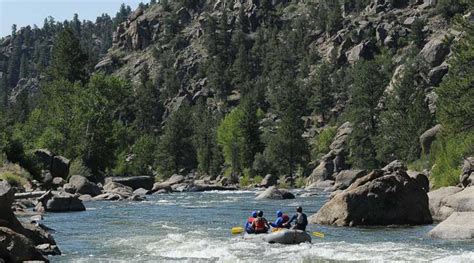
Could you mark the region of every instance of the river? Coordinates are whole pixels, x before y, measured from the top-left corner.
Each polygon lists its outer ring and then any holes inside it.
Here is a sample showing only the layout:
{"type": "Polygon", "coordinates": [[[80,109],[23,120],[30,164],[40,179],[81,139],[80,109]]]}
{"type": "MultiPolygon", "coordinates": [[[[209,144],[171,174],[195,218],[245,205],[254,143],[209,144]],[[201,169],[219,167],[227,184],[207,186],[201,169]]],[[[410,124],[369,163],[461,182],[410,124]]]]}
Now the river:
{"type": "Polygon", "coordinates": [[[292,213],[297,205],[302,205],[306,213],[310,215],[317,211],[327,199],[327,195],[307,197],[298,197],[293,200],[254,200],[255,192],[249,191],[228,192],[176,193],[165,195],[147,196],[147,202],[85,202],[87,210],[83,212],[69,213],[46,213],[44,221],[46,225],[55,229],[54,237],[64,255],[49,258],[54,262],[230,262],[336,262],[357,261],[361,262],[400,261],[474,262],[474,242],[433,240],[424,236],[434,225],[408,227],[382,227],[362,228],[334,227],[310,225],[308,231],[319,231],[325,233],[325,238],[312,237],[314,242],[297,245],[285,245],[250,242],[242,239],[242,235],[232,236],[229,230],[234,226],[241,226],[252,210],[263,209],[268,220],[273,220],[277,209],[292,213]]]}

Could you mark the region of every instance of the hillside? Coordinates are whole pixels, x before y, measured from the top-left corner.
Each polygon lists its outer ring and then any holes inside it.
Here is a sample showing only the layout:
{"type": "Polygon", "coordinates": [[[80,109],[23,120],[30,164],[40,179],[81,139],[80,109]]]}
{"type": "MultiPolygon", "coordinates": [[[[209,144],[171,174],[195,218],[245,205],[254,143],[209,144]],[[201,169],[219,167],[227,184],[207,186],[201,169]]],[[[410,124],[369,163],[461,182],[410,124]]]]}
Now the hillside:
{"type": "MultiPolygon", "coordinates": [[[[227,178],[242,185],[257,182],[268,173],[278,176],[282,185],[309,185],[331,179],[343,170],[380,168],[395,160],[406,162],[410,168],[431,174],[430,180],[434,187],[459,183],[462,159],[473,155],[473,102],[472,85],[473,67],[472,4],[468,1],[355,0],[351,1],[313,1],[255,0],[225,1],[182,0],[145,4],[119,18],[104,17],[94,23],[57,23],[50,21],[41,29],[24,28],[0,42],[2,75],[2,147],[7,160],[28,163],[30,150],[46,148],[72,159],[75,171],[86,171],[97,180],[108,175],[147,175],[167,178],[175,173],[227,178]]],[[[33,167],[30,172],[35,176],[41,176],[33,167]]]]}

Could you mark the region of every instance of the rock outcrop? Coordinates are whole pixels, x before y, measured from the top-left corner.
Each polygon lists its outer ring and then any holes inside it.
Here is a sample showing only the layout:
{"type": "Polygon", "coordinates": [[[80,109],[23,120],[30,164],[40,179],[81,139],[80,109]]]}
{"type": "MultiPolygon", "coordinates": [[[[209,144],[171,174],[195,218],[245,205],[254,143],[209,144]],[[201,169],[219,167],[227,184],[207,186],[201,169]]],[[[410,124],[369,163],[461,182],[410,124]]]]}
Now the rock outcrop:
{"type": "Polygon", "coordinates": [[[271,174],[267,174],[263,179],[261,182],[259,186],[262,187],[268,187],[277,185],[278,181],[278,177],[275,175],[271,174]]]}
{"type": "Polygon", "coordinates": [[[313,183],[328,180],[334,180],[334,176],[341,171],[348,168],[348,165],[346,164],[346,160],[348,153],[348,138],[352,131],[352,125],[348,122],[346,122],[338,128],[335,136],[329,148],[330,150],[326,155],[322,157],[318,166],[313,170],[311,174],[306,181],[306,185],[309,186],[313,183]]]}
{"type": "Polygon", "coordinates": [[[358,179],[345,190],[337,194],[331,199],[314,215],[310,217],[310,223],[344,226],[373,225],[408,225],[428,224],[432,222],[432,218],[429,210],[428,197],[426,193],[416,180],[408,176],[402,168],[395,169],[400,166],[396,163],[383,170],[375,170],[367,175],[358,179]]]}
{"type": "Polygon", "coordinates": [[[450,239],[455,239],[459,240],[466,239],[474,239],[474,212],[453,212],[446,220],[442,222],[429,232],[428,236],[433,238],[450,239]]]}
{"type": "Polygon", "coordinates": [[[122,184],[130,187],[134,190],[141,188],[148,189],[146,190],[150,190],[153,188],[154,180],[152,177],[148,176],[131,176],[129,177],[107,177],[105,181],[106,184],[110,182],[114,182],[122,184]]]}
{"type": "Polygon", "coordinates": [[[338,173],[335,179],[334,189],[343,190],[347,188],[355,181],[359,178],[360,178],[366,175],[368,173],[364,170],[356,169],[352,170],[344,170],[338,173]]]}
{"type": "Polygon", "coordinates": [[[49,261],[42,255],[49,255],[47,254],[58,255],[60,252],[52,236],[38,226],[31,224],[21,224],[14,214],[11,208],[14,198],[14,194],[10,185],[5,181],[0,181],[0,259],[4,259],[7,262],[19,262],[31,260],[49,261]],[[48,246],[52,249],[50,251],[42,250],[41,248],[48,246]]]}
{"type": "Polygon", "coordinates": [[[260,200],[261,199],[294,199],[295,197],[294,195],[287,190],[283,189],[279,189],[274,186],[272,186],[268,188],[263,192],[261,193],[254,199],[260,200]]]}
{"type": "Polygon", "coordinates": [[[474,156],[473,158],[472,156],[465,159],[463,164],[461,173],[460,178],[461,185],[464,187],[473,186],[474,186],[474,156]]]}
{"type": "Polygon", "coordinates": [[[84,176],[78,175],[74,175],[70,177],[69,182],[70,186],[74,189],[74,193],[79,193],[77,194],[85,195],[96,196],[102,193],[100,188],[94,183],[90,181],[86,178],[84,176]]]}
{"type": "Polygon", "coordinates": [[[474,212],[474,187],[468,187],[464,189],[457,187],[446,187],[428,193],[429,198],[430,202],[430,210],[435,220],[443,220],[449,217],[452,213],[457,212],[474,212]]]}
{"type": "Polygon", "coordinates": [[[41,163],[41,168],[46,170],[50,172],[51,181],[55,177],[60,177],[64,179],[69,175],[70,160],[60,155],[56,155],[50,151],[46,149],[37,149],[32,152],[37,160],[40,165],[41,163]]]}
{"type": "Polygon", "coordinates": [[[35,209],[38,211],[57,212],[65,212],[82,211],[86,211],[85,207],[77,194],[73,194],[65,192],[55,192],[49,191],[38,199],[38,204],[35,209]]]}
{"type": "Polygon", "coordinates": [[[421,134],[419,139],[420,141],[421,147],[424,154],[429,154],[431,147],[431,145],[435,139],[437,134],[441,131],[442,126],[439,124],[427,130],[423,133],[421,134]]]}

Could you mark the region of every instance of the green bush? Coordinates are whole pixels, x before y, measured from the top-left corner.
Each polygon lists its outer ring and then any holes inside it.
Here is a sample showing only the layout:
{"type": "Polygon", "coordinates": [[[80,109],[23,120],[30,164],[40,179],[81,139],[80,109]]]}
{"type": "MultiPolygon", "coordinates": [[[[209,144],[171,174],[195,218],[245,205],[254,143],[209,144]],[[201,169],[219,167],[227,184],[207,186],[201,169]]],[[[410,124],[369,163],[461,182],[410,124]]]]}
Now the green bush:
{"type": "Polygon", "coordinates": [[[313,159],[317,159],[322,155],[328,152],[329,151],[329,147],[333,140],[337,130],[336,127],[326,127],[328,128],[324,128],[317,136],[316,135],[311,146],[313,159]]]}
{"type": "Polygon", "coordinates": [[[306,179],[304,177],[300,176],[298,176],[295,181],[295,187],[298,188],[303,188],[306,184],[306,179]]]}
{"type": "Polygon", "coordinates": [[[260,184],[263,179],[263,177],[259,175],[258,175],[253,178],[253,182],[256,184],[260,184]]]}
{"type": "Polygon", "coordinates": [[[474,155],[474,131],[467,134],[461,134],[448,138],[440,136],[433,144],[431,152],[431,157],[433,165],[431,172],[431,178],[435,188],[446,186],[455,185],[459,183],[459,177],[461,173],[461,167],[463,158],[474,155]]]}
{"type": "Polygon", "coordinates": [[[0,179],[3,180],[7,181],[9,184],[15,187],[21,187],[26,184],[27,184],[28,181],[24,178],[19,175],[11,173],[12,172],[3,172],[5,173],[0,173],[0,179]]]}
{"type": "Polygon", "coordinates": [[[75,175],[79,175],[83,176],[87,178],[91,178],[92,177],[92,173],[90,169],[84,164],[82,160],[78,159],[76,159],[71,162],[69,173],[69,176],[75,175]]]}

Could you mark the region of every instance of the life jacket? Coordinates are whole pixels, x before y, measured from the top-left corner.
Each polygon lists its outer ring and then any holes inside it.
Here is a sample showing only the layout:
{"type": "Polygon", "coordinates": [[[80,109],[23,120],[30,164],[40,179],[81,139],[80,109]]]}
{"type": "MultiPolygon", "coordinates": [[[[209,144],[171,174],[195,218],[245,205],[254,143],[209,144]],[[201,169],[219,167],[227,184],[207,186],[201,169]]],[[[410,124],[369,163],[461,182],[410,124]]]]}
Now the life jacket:
{"type": "Polygon", "coordinates": [[[252,217],[249,217],[247,221],[250,225],[256,218],[252,217]]]}
{"type": "Polygon", "coordinates": [[[256,218],[254,221],[254,230],[258,232],[259,231],[265,231],[266,229],[266,227],[265,222],[263,218],[256,218]]]}
{"type": "Polygon", "coordinates": [[[283,214],[282,217],[282,221],[283,219],[282,223],[284,223],[288,222],[290,218],[289,217],[287,214],[283,214]]]}

